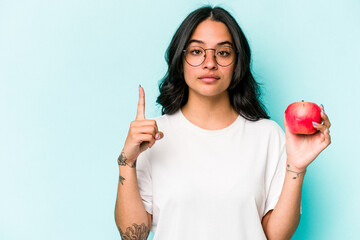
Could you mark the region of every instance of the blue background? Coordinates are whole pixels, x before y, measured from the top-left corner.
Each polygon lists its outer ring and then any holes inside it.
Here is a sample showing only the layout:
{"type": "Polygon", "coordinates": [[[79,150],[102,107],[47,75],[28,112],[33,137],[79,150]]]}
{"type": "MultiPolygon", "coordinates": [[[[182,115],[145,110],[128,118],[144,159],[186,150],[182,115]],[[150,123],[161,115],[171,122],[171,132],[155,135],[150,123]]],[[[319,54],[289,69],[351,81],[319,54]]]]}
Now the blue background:
{"type": "Polygon", "coordinates": [[[302,99],[324,105],[332,123],[331,131],[332,143],[308,168],[303,189],[301,222],[293,239],[357,239],[360,188],[359,167],[359,103],[358,99],[360,67],[360,2],[355,0],[321,1],[300,0],[288,1],[172,1],[158,0],[148,1],[90,0],[0,0],[0,240],[23,239],[33,240],[94,239],[120,239],[114,220],[114,210],[118,178],[117,158],[122,148],[131,121],[135,119],[138,96],[138,83],[142,84],[146,93],[146,118],[160,115],[160,108],[155,103],[158,92],[157,84],[166,72],[164,53],[176,29],[189,12],[205,4],[215,4],[229,10],[238,21],[249,41],[253,55],[252,66],[255,77],[262,84],[263,98],[272,119],[283,126],[283,113],[288,104],[302,99]]]}

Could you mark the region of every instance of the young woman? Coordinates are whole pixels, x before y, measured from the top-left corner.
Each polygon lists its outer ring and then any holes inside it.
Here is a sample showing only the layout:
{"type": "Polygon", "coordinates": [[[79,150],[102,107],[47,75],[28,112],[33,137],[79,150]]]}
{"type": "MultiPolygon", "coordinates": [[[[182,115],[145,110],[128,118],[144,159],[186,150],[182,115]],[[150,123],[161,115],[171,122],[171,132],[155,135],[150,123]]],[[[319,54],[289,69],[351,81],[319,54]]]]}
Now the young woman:
{"type": "Polygon", "coordinates": [[[318,131],[312,135],[296,135],[289,132],[285,124],[285,134],[277,124],[269,118],[259,99],[258,86],[250,71],[250,48],[242,31],[232,16],[222,8],[203,7],[192,12],[183,22],[175,34],[167,51],[168,71],[160,85],[160,95],[157,102],[162,105],[163,115],[151,120],[145,119],[145,100],[143,87],[139,86],[139,100],[136,120],[131,123],[128,135],[118,160],[120,175],[115,212],[116,223],[123,239],[147,239],[150,229],[154,234],[154,240],[267,239],[290,239],[299,224],[301,192],[302,185],[307,166],[330,144],[329,120],[321,105],[323,123],[314,126],[318,131]]]}

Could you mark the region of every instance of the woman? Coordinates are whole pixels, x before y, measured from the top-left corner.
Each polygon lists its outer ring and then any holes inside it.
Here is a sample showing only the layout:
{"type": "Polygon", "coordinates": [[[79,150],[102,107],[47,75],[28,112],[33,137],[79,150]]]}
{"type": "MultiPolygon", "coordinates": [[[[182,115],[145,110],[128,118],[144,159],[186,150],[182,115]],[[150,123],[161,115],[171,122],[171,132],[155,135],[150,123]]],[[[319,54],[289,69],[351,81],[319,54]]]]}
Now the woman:
{"type": "Polygon", "coordinates": [[[160,86],[160,95],[157,100],[162,106],[163,115],[152,120],[146,120],[144,114],[145,110],[144,89],[139,85],[139,100],[136,120],[131,123],[128,135],[118,160],[120,175],[115,212],[115,217],[122,239],[147,239],[150,229],[154,234],[154,240],[218,239],[290,239],[299,224],[301,191],[306,168],[330,142],[329,129],[330,123],[321,105],[323,124],[313,125],[318,131],[312,135],[294,135],[288,131],[285,123],[286,136],[279,126],[269,119],[264,108],[259,100],[258,87],[250,71],[250,49],[244,34],[232,16],[222,8],[203,7],[192,12],[184,21],[175,34],[167,52],[167,58],[169,69],[160,86]]]}

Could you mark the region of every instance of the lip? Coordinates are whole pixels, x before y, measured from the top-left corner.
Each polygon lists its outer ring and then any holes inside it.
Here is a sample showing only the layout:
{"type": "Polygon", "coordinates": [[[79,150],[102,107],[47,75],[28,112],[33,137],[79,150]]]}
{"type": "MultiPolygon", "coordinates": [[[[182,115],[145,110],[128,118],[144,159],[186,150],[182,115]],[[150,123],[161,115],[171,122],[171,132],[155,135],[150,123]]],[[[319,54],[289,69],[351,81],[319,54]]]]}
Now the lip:
{"type": "Polygon", "coordinates": [[[204,74],[206,75],[202,75],[198,78],[202,81],[206,83],[211,83],[215,82],[220,79],[220,77],[216,75],[212,74],[204,74]]]}

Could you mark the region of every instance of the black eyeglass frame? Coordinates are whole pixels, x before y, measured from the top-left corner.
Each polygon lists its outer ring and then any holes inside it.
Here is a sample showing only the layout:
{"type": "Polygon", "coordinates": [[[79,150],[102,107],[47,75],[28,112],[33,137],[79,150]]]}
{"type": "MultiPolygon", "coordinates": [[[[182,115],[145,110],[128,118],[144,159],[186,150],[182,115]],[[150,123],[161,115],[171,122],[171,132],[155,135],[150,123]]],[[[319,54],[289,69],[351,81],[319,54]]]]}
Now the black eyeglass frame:
{"type": "Polygon", "coordinates": [[[216,59],[216,55],[215,54],[217,49],[222,47],[224,46],[219,46],[218,48],[214,49],[215,48],[210,48],[204,49],[203,47],[197,46],[195,46],[204,50],[204,54],[205,53],[203,57],[204,58],[202,62],[201,63],[197,65],[193,65],[188,62],[186,58],[186,50],[189,48],[183,49],[184,57],[185,60],[190,66],[197,67],[201,65],[205,62],[206,56],[206,51],[209,50],[214,50],[214,59],[217,65],[224,67],[231,65],[237,58],[238,51],[235,51],[233,47],[231,46],[227,46],[234,50],[235,56],[231,63],[230,63],[226,65],[222,65],[218,63],[216,59]]]}

